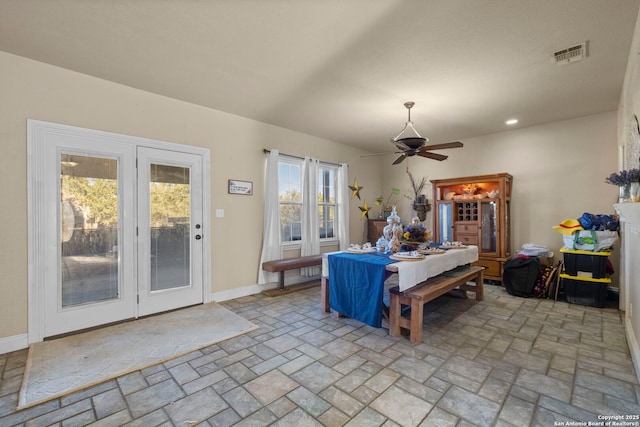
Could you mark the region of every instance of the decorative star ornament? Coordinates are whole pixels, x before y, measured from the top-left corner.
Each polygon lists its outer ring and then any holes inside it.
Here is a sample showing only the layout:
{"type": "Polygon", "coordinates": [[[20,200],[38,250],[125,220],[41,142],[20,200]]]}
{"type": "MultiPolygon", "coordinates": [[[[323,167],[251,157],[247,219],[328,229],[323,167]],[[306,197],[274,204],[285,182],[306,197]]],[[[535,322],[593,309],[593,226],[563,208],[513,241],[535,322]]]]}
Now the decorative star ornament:
{"type": "Polygon", "coordinates": [[[349,187],[352,191],[351,198],[353,199],[356,195],[360,200],[360,195],[359,193],[364,187],[358,185],[357,180],[354,179],[354,185],[349,187]]]}
{"type": "Polygon", "coordinates": [[[366,201],[365,199],[362,206],[358,208],[361,210],[361,219],[363,219],[366,217],[368,220],[368,213],[370,209],[367,204],[366,201]]]}

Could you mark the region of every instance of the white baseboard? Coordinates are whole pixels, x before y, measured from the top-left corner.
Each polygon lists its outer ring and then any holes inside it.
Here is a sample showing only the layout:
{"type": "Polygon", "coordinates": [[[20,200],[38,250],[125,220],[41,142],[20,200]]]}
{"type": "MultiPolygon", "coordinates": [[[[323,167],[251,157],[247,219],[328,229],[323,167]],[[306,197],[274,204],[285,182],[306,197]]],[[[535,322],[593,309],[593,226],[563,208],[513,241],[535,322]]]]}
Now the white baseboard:
{"type": "Polygon", "coordinates": [[[630,318],[625,318],[625,328],[627,341],[634,365],[637,377],[640,382],[640,347],[635,337],[633,329],[633,325],[630,318]]]}
{"type": "Polygon", "coordinates": [[[277,287],[277,284],[272,284],[260,285],[254,284],[256,285],[251,285],[240,288],[236,288],[223,291],[215,292],[211,293],[212,301],[220,302],[242,297],[253,295],[269,289],[273,289],[277,287]]]}
{"type": "Polygon", "coordinates": [[[8,353],[14,351],[23,349],[28,348],[29,344],[28,339],[28,334],[25,333],[8,337],[0,338],[0,354],[8,353]]]}
{"type": "MultiPolygon", "coordinates": [[[[211,300],[213,301],[220,302],[242,297],[248,296],[260,293],[266,290],[278,288],[278,283],[268,283],[270,284],[260,285],[257,284],[223,291],[215,292],[211,293],[211,300]]],[[[317,280],[321,278],[321,276],[306,277],[301,276],[286,277],[286,285],[291,285],[308,282],[313,280],[317,280]]]]}

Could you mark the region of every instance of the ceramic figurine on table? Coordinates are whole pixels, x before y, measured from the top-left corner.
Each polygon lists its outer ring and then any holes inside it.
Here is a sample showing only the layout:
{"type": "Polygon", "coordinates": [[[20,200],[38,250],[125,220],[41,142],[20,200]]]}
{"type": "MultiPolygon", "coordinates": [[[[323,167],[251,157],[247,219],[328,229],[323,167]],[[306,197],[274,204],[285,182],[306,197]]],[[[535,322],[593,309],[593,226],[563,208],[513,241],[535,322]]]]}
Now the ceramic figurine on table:
{"type": "Polygon", "coordinates": [[[388,243],[391,239],[393,236],[393,225],[392,218],[388,216],[387,220],[388,224],[383,228],[383,236],[381,237],[385,238],[386,242],[388,243]]]}
{"type": "Polygon", "coordinates": [[[401,229],[401,227],[397,225],[394,225],[394,231],[393,236],[389,243],[389,251],[393,253],[397,253],[401,247],[401,243],[398,234],[395,230],[401,229]]]}
{"type": "Polygon", "coordinates": [[[388,249],[393,253],[397,253],[401,245],[400,241],[402,234],[402,230],[403,230],[400,219],[396,212],[396,208],[395,204],[392,208],[392,213],[387,219],[388,225],[384,227],[383,233],[388,242],[388,249]]]}
{"type": "Polygon", "coordinates": [[[383,231],[383,235],[387,241],[390,242],[393,236],[393,226],[399,224],[400,224],[400,218],[396,212],[396,207],[395,204],[392,208],[392,212],[387,218],[387,226],[384,227],[383,231]]]}

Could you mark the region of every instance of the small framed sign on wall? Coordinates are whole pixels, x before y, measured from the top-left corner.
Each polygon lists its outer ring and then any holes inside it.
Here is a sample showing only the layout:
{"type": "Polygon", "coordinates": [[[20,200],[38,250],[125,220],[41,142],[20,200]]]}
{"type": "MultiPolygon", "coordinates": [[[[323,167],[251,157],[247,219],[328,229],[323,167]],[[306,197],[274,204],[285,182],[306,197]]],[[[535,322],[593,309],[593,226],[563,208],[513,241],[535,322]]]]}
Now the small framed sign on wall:
{"type": "Polygon", "coordinates": [[[231,180],[231,178],[228,182],[228,190],[229,194],[253,195],[253,184],[251,181],[231,180]]]}

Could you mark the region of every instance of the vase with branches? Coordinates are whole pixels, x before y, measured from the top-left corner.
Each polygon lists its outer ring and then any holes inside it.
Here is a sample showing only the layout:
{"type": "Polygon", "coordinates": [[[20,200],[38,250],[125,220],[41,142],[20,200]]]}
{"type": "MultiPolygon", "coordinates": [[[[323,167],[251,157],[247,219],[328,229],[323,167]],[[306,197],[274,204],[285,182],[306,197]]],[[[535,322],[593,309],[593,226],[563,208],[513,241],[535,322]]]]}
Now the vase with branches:
{"type": "Polygon", "coordinates": [[[422,193],[427,184],[427,180],[426,176],[421,177],[420,179],[416,179],[407,167],[406,172],[409,177],[412,189],[414,195],[413,200],[413,208],[421,222],[426,219],[426,215],[429,209],[429,206],[426,197],[422,193]]]}

